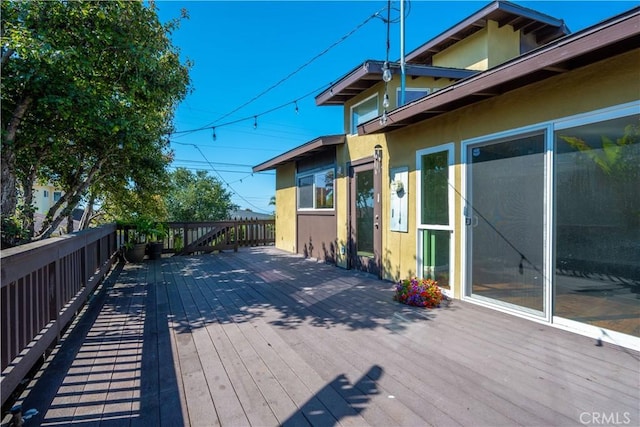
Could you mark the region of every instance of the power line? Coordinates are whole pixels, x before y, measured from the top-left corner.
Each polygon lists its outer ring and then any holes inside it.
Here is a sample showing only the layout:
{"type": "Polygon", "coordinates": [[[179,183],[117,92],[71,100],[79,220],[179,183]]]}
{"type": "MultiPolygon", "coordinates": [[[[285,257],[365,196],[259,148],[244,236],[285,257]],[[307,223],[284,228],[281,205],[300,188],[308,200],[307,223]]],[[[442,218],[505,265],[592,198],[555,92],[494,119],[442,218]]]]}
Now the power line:
{"type": "MultiPolygon", "coordinates": [[[[214,145],[199,143],[198,146],[217,148],[231,149],[238,150],[261,151],[278,152],[282,152],[282,149],[255,148],[242,147],[232,146],[224,146],[214,145]]],[[[184,143],[172,140],[170,140],[171,143],[181,145],[195,145],[192,143],[184,143]]]]}
{"type": "Polygon", "coordinates": [[[210,124],[202,127],[188,130],[171,132],[169,136],[176,135],[184,135],[204,130],[215,129],[225,126],[227,126],[245,121],[252,120],[257,124],[257,118],[270,113],[276,111],[293,104],[297,105],[297,101],[304,99],[332,85],[332,83],[330,82],[319,87],[296,99],[296,100],[287,102],[263,112],[227,122],[214,125],[210,124]]]}
{"type": "MultiPolygon", "coordinates": [[[[219,162],[211,162],[211,164],[226,166],[231,166],[246,167],[250,168],[254,166],[253,165],[247,164],[229,163],[219,162]]],[[[203,163],[207,163],[207,162],[189,159],[174,159],[174,162],[187,163],[197,163],[201,164],[203,163]]]]}
{"type": "Polygon", "coordinates": [[[384,7],[370,16],[357,26],[345,35],[301,66],[276,83],[257,95],[253,98],[237,107],[233,110],[227,113],[210,124],[213,125],[218,122],[236,112],[255,101],[283,83],[329,51],[336,46],[341,43],[373,19],[377,17],[385,8],[384,7]]]}
{"type": "MultiPolygon", "coordinates": [[[[210,171],[218,173],[220,172],[224,173],[241,174],[247,174],[247,171],[231,170],[220,169],[216,169],[197,167],[173,166],[169,167],[175,170],[178,169],[186,169],[192,171],[210,171]]],[[[265,176],[275,176],[275,173],[261,172],[254,173],[265,176]]],[[[237,181],[240,181],[252,175],[250,174],[237,181]]],[[[235,181],[231,183],[238,182],[235,181]]]]}
{"type": "Polygon", "coordinates": [[[265,213],[270,213],[255,205],[250,202],[237,192],[224,178],[217,170],[208,159],[202,151],[198,146],[194,144],[189,144],[196,148],[200,153],[207,163],[212,169],[214,171],[233,193],[234,193],[242,200],[253,208],[265,213]]]}
{"type": "Polygon", "coordinates": [[[221,127],[253,119],[254,121],[254,127],[257,127],[257,118],[288,106],[294,105],[296,113],[298,109],[297,102],[332,85],[332,83],[325,84],[318,88],[300,97],[271,109],[258,114],[253,115],[227,122],[219,123],[222,119],[226,118],[255,101],[283,83],[329,51],[336,46],[344,41],[369,22],[374,19],[379,17],[380,13],[388,7],[385,6],[371,15],[353,29],[343,36],[338,40],[308,61],[279,81],[244,103],[210,123],[198,128],[188,130],[172,132],[171,135],[183,135],[209,129],[213,129],[215,138],[215,129],[221,127]]]}

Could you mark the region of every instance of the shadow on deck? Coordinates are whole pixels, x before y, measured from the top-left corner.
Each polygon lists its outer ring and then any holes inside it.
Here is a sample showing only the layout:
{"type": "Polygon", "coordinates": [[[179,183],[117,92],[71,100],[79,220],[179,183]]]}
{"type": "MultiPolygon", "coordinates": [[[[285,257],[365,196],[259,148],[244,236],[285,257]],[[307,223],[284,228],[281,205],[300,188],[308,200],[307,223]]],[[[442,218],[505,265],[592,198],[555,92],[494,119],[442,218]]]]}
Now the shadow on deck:
{"type": "Polygon", "coordinates": [[[22,396],[23,407],[40,411],[27,425],[154,425],[232,426],[437,425],[558,425],[595,424],[594,417],[614,417],[631,425],[640,425],[639,392],[639,353],[609,345],[598,347],[591,339],[459,301],[444,309],[423,310],[392,302],[393,286],[363,274],[305,260],[267,246],[214,255],[166,258],[137,265],[127,264],[114,272],[22,396]]]}

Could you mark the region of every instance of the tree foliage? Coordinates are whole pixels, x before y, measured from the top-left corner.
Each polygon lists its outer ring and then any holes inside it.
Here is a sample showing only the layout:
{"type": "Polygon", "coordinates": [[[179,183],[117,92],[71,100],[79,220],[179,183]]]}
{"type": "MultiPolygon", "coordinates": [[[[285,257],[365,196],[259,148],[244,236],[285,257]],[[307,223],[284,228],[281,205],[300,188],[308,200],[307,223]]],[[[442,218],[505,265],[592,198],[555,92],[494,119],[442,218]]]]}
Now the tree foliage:
{"type": "Polygon", "coordinates": [[[231,195],[216,178],[208,175],[206,171],[198,171],[194,173],[184,168],[177,168],[171,175],[171,186],[165,197],[164,203],[166,207],[169,221],[213,221],[227,219],[231,211],[238,208],[231,202],[231,195]]]}
{"type": "Polygon", "coordinates": [[[173,158],[168,143],[174,110],[189,90],[189,62],[181,64],[178,50],[170,40],[171,32],[177,28],[179,18],[166,24],[160,23],[153,3],[146,5],[139,1],[115,1],[71,2],[58,0],[42,2],[2,0],[1,32],[2,46],[2,218],[20,217],[24,226],[30,225],[30,193],[35,181],[50,182],[63,190],[65,194],[47,215],[40,237],[46,237],[83,201],[108,206],[132,200],[146,200],[142,205],[151,206],[168,182],[167,166],[173,158]],[[23,207],[18,203],[17,190],[23,190],[23,207]]]}

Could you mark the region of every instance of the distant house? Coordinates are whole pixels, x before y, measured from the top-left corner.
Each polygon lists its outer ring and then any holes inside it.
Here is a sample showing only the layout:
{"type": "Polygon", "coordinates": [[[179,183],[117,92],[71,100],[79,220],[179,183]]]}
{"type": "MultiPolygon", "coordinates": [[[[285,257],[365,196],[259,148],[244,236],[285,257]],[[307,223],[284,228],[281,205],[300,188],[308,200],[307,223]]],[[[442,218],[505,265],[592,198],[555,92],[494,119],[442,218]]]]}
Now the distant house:
{"type": "Polygon", "coordinates": [[[51,184],[41,184],[39,183],[33,186],[33,203],[35,208],[35,212],[45,215],[48,213],[49,209],[55,205],[55,203],[59,201],[63,194],[62,191],[51,184]]]}
{"type": "MultiPolygon", "coordinates": [[[[62,190],[49,183],[46,184],[38,183],[33,187],[33,204],[35,208],[34,216],[35,228],[37,234],[42,227],[43,222],[46,215],[49,211],[60,199],[64,193],[62,190]]],[[[80,220],[82,216],[82,210],[78,209],[74,209],[73,213],[74,221],[74,230],[79,230],[80,220]]],[[[54,234],[58,234],[61,232],[66,232],[67,226],[67,219],[64,219],[54,234]]]]}
{"type": "Polygon", "coordinates": [[[401,80],[399,64],[390,64],[393,79],[387,83],[382,79],[385,62],[369,60],[348,72],[315,99],[318,105],[344,105],[344,135],[322,136],[254,167],[254,171],[276,170],[276,247],[325,260],[343,268],[360,269],[390,281],[413,276],[435,278],[444,291],[452,297],[640,349],[640,306],[636,298],[640,288],[640,30],[640,11],[638,7],[572,34],[561,20],[506,1],[494,1],[407,55],[405,103],[401,102],[401,80]]]}
{"type": "Polygon", "coordinates": [[[275,216],[256,212],[246,209],[238,209],[233,211],[229,215],[229,219],[248,219],[269,220],[273,220],[275,216]]]}

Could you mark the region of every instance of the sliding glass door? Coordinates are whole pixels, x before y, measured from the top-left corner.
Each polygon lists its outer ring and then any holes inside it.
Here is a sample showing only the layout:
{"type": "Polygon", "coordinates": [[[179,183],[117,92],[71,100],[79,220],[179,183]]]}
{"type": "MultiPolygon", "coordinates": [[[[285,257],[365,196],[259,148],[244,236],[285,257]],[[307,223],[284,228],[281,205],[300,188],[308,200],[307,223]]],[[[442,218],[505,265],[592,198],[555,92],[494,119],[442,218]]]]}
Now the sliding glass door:
{"type": "Polygon", "coordinates": [[[464,213],[466,226],[467,294],[479,299],[489,300],[494,303],[538,315],[545,315],[544,244],[545,142],[544,133],[538,133],[476,144],[466,145],[466,196],[464,213]]]}

